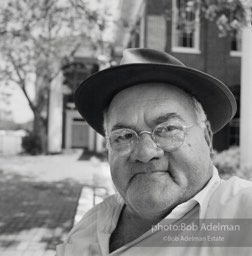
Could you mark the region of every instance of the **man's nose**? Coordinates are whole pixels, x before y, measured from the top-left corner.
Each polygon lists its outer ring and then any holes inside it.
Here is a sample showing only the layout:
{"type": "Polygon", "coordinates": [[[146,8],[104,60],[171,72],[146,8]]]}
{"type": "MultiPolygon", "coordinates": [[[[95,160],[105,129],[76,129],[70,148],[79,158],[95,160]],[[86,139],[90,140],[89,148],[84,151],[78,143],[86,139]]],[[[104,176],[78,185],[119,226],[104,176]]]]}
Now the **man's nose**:
{"type": "Polygon", "coordinates": [[[135,148],[132,152],[131,156],[132,160],[139,161],[145,163],[146,163],[154,159],[158,159],[162,157],[164,154],[164,150],[159,147],[156,144],[153,140],[150,134],[141,134],[135,148]]]}

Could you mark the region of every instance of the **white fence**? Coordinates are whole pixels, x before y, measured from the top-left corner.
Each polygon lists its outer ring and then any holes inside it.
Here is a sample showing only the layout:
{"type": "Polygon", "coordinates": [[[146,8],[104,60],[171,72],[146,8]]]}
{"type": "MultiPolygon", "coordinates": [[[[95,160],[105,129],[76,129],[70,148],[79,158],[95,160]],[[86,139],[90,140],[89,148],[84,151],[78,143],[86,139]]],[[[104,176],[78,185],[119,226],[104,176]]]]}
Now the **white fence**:
{"type": "Polygon", "coordinates": [[[0,155],[13,155],[21,153],[23,151],[22,146],[22,139],[26,134],[26,132],[22,130],[16,131],[10,131],[0,130],[0,155]]]}

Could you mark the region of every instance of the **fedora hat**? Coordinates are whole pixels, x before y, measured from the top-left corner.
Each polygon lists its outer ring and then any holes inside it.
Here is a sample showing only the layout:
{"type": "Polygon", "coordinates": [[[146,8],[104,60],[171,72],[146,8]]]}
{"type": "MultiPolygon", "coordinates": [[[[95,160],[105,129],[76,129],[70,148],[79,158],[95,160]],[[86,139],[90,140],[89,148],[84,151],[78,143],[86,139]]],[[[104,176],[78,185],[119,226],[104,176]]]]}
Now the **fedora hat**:
{"type": "Polygon", "coordinates": [[[187,67],[177,59],[167,53],[151,49],[141,48],[131,48],[124,50],[122,59],[120,65],[115,67],[109,68],[96,73],[80,84],[75,93],[75,103],[79,112],[89,125],[95,129],[99,133],[104,136],[103,121],[103,114],[105,109],[110,105],[111,101],[116,94],[122,90],[141,83],[158,82],[170,84],[180,88],[197,99],[201,103],[209,121],[210,121],[213,133],[215,133],[225,126],[234,116],[237,108],[235,99],[231,91],[219,80],[203,72],[187,67]]]}

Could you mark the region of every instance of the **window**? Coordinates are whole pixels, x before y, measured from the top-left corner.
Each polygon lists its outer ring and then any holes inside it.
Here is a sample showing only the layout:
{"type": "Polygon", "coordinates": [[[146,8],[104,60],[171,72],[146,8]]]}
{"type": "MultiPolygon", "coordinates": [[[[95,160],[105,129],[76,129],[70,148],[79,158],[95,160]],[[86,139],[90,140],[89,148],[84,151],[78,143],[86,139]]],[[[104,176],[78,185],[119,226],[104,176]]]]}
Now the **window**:
{"type": "Polygon", "coordinates": [[[199,48],[199,35],[200,29],[199,14],[199,10],[198,6],[195,1],[189,0],[173,0],[172,25],[172,51],[177,52],[187,52],[200,53],[199,48]]]}
{"type": "Polygon", "coordinates": [[[231,44],[230,46],[231,50],[230,55],[233,56],[241,56],[241,30],[235,29],[237,30],[233,30],[231,34],[231,44]]]}

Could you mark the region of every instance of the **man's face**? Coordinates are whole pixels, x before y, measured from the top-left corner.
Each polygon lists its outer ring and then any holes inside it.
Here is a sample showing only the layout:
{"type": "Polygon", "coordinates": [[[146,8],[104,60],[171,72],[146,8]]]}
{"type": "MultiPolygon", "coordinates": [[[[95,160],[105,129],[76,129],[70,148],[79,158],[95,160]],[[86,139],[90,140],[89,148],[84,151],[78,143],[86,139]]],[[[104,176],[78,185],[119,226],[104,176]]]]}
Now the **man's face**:
{"type": "MultiPolygon", "coordinates": [[[[187,200],[197,193],[205,185],[212,175],[212,166],[210,156],[210,150],[204,135],[204,128],[198,126],[194,126],[186,131],[184,143],[178,150],[169,153],[164,151],[156,145],[149,134],[145,133],[140,136],[140,139],[135,148],[128,154],[123,156],[109,147],[109,160],[113,182],[129,208],[134,213],[146,219],[155,217],[160,217],[165,215],[178,204],[187,200]]],[[[197,123],[197,120],[191,97],[181,90],[173,86],[160,84],[143,84],[123,90],[114,97],[108,110],[107,131],[108,136],[117,127],[131,128],[137,132],[144,131],[152,131],[154,127],[162,122],[169,121],[175,121],[184,126],[189,126],[197,123]]]]}

